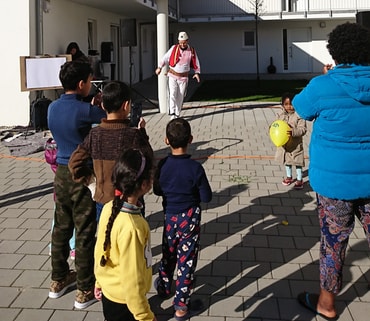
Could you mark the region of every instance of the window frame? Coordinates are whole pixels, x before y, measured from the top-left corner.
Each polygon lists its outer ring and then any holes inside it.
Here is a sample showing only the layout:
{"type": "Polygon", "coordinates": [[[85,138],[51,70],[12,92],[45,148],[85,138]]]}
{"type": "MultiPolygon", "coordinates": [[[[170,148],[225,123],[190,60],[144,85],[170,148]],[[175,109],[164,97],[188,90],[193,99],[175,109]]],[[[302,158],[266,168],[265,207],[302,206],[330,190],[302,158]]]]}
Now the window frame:
{"type": "Polygon", "coordinates": [[[249,29],[251,30],[244,30],[242,36],[242,48],[247,49],[255,49],[256,47],[256,34],[255,30],[249,29]],[[247,41],[245,40],[251,40],[246,38],[247,34],[249,34],[248,37],[253,36],[253,44],[247,44],[247,41]]]}

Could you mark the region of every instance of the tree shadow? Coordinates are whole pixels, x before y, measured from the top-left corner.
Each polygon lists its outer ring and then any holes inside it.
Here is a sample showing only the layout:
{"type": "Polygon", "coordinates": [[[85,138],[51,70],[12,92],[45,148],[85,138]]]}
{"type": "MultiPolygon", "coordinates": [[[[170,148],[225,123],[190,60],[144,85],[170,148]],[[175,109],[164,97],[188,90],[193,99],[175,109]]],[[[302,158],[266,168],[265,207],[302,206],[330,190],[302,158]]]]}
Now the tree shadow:
{"type": "MultiPolygon", "coordinates": [[[[234,138],[228,138],[223,137],[219,138],[215,138],[207,141],[196,141],[196,138],[188,147],[188,153],[193,157],[191,158],[198,161],[202,164],[211,156],[233,146],[234,146],[244,141],[242,139],[234,138]],[[216,148],[210,145],[215,142],[217,142],[217,145],[221,145],[221,148],[216,148]],[[208,146],[202,150],[200,147],[203,146],[208,146]]],[[[154,151],[155,159],[159,160],[167,156],[171,151],[169,147],[165,146],[164,148],[158,149],[154,151]]]]}
{"type": "MultiPolygon", "coordinates": [[[[207,251],[207,247],[220,244],[226,249],[215,258],[202,257],[209,262],[196,271],[197,285],[193,295],[202,297],[207,300],[210,308],[218,303],[231,297],[240,297],[250,295],[253,299],[259,293],[257,285],[260,279],[272,279],[272,271],[280,268],[285,264],[300,257],[318,241],[318,235],[312,236],[305,232],[304,225],[309,226],[313,224],[311,217],[314,211],[304,210],[304,205],[312,201],[311,197],[303,193],[295,191],[289,191],[266,196],[258,197],[253,200],[251,205],[240,210],[203,224],[201,238],[202,249],[200,256],[207,251]],[[229,247],[227,239],[236,236],[240,237],[240,241],[229,247]],[[283,225],[281,220],[287,220],[290,225],[283,225]],[[297,245],[301,239],[304,245],[297,245]],[[217,235],[210,238],[212,233],[217,235]],[[285,203],[292,204],[286,207],[285,203]]],[[[275,319],[279,309],[270,307],[267,311],[266,316],[275,319]]],[[[225,315],[229,317],[241,317],[237,312],[236,315],[225,315]]],[[[253,313],[254,318],[262,316],[253,313]]],[[[268,294],[260,297],[267,298],[268,294]]],[[[269,305],[271,300],[266,300],[269,305]]]]}
{"type": "Polygon", "coordinates": [[[53,182],[41,185],[20,190],[2,195],[0,197],[1,202],[0,203],[0,207],[4,207],[8,206],[22,202],[29,201],[29,200],[44,196],[48,194],[52,194],[53,192],[53,182]]]}
{"type": "MultiPolygon", "coordinates": [[[[276,318],[277,313],[282,320],[314,320],[316,316],[308,310],[303,308],[298,302],[296,298],[298,294],[304,291],[312,293],[319,293],[319,260],[317,259],[311,263],[303,266],[299,269],[287,275],[282,279],[276,281],[274,280],[267,282],[268,286],[257,290],[256,294],[251,296],[235,309],[238,311],[244,311],[246,320],[256,317],[276,318]]],[[[358,257],[359,252],[362,256],[369,244],[365,240],[356,244],[347,255],[343,273],[344,277],[343,284],[343,288],[336,300],[337,313],[346,319],[352,319],[349,313],[345,311],[349,303],[367,294],[369,290],[368,283],[370,272],[361,274],[361,271],[352,272],[353,267],[353,263],[358,257]],[[357,254],[351,255],[356,252],[357,254]],[[355,281],[353,279],[357,277],[355,281]]],[[[244,279],[241,283],[245,283],[244,279]]]]}
{"type": "MultiPolygon", "coordinates": [[[[221,191],[213,192],[213,198],[217,201],[206,204],[201,204],[202,211],[208,211],[219,206],[223,206],[228,203],[238,194],[244,192],[248,189],[248,184],[236,184],[238,185],[233,185],[226,188],[221,191]]],[[[157,229],[159,227],[163,227],[164,220],[164,216],[163,211],[158,211],[147,216],[147,220],[150,226],[150,229],[153,230],[157,229]]],[[[152,248],[152,252],[153,256],[161,255],[162,251],[161,243],[158,245],[152,248]]],[[[153,274],[157,274],[159,261],[152,266],[153,274]]],[[[207,246],[213,245],[214,243],[210,243],[206,242],[207,246]]],[[[202,230],[204,226],[202,223],[202,230]]]]}

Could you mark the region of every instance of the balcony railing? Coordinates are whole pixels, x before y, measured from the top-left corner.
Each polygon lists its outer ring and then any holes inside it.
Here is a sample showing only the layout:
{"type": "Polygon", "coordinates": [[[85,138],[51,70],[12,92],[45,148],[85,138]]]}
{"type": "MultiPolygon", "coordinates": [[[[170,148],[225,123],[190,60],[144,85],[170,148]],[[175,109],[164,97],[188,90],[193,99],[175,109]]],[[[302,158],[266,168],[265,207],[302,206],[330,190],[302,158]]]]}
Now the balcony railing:
{"type": "Polygon", "coordinates": [[[219,19],[223,20],[234,19],[251,19],[256,11],[256,2],[258,5],[257,10],[261,19],[281,19],[294,17],[301,18],[305,18],[319,16],[332,17],[337,16],[352,17],[359,11],[363,11],[370,10],[370,0],[228,0],[179,0],[179,10],[180,20],[187,21],[200,19],[205,20],[215,20],[219,19]]]}

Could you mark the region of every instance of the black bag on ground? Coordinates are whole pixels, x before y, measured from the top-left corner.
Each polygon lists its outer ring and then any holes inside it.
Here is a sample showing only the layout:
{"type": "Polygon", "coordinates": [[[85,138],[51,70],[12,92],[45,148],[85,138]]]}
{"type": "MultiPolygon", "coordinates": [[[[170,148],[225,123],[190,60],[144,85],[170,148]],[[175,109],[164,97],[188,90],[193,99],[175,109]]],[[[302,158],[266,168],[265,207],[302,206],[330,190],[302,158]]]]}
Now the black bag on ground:
{"type": "Polygon", "coordinates": [[[31,125],[36,131],[41,130],[46,130],[48,129],[47,118],[48,107],[52,101],[50,99],[43,97],[37,99],[31,103],[31,116],[30,114],[31,125]]]}

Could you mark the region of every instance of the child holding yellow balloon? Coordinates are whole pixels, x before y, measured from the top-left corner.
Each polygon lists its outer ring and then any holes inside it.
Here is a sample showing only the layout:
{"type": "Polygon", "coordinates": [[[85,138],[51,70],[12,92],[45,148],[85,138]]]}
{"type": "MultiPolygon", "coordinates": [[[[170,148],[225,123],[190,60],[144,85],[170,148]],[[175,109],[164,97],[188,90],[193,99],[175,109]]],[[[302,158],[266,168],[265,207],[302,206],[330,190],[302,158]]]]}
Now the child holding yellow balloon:
{"type": "Polygon", "coordinates": [[[295,181],[294,189],[303,189],[303,184],[302,169],[305,164],[304,158],[303,137],[307,131],[306,121],[298,116],[294,109],[292,102],[294,95],[291,93],[284,93],[282,96],[281,103],[282,107],[280,112],[276,116],[277,120],[285,121],[288,125],[287,129],[285,134],[289,137],[287,142],[283,146],[278,146],[276,151],[275,160],[285,165],[286,173],[286,178],[282,181],[282,185],[289,186],[295,181]],[[296,169],[296,180],[293,179],[292,172],[292,168],[294,165],[296,169]]]}

